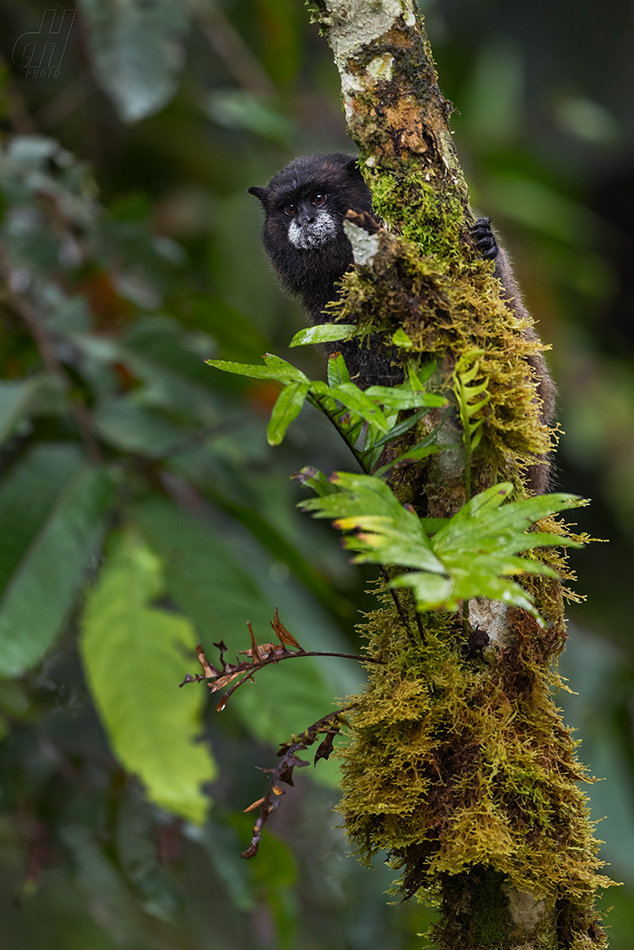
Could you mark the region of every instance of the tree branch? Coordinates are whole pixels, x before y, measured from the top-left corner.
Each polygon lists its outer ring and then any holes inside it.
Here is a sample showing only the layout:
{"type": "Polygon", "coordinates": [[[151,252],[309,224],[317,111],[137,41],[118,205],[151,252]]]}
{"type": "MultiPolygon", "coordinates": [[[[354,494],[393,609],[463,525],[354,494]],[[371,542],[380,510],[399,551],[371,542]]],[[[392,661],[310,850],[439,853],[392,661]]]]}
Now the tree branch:
{"type": "MultiPolygon", "coordinates": [[[[350,838],[367,860],[385,848],[402,876],[397,886],[404,895],[441,896],[441,919],[433,932],[442,950],[516,950],[559,950],[563,947],[603,948],[607,945],[594,904],[595,891],[611,883],[597,872],[601,866],[585,800],[577,785],[585,774],[550,694],[559,682],[551,667],[566,640],[560,581],[531,579],[526,582],[551,627],[542,630],[527,613],[493,602],[465,609],[465,632],[452,616],[435,613],[417,617],[422,644],[403,653],[396,630],[402,618],[377,611],[365,623],[372,655],[385,657],[350,715],[350,742],[343,750],[342,812],[350,838]],[[477,616],[491,620],[478,636],[488,651],[470,649],[470,621],[477,616]]],[[[379,333],[405,330],[415,356],[436,358],[438,389],[448,393],[457,359],[477,354],[489,394],[481,445],[470,461],[474,495],[501,478],[521,484],[523,467],[548,450],[551,434],[540,419],[534,365],[541,346],[529,329],[531,319],[518,318],[502,296],[491,265],[480,257],[469,232],[474,220],[448,122],[453,107],[441,94],[422,20],[412,0],[314,0],[308,6],[330,42],[340,75],[348,132],[360,149],[360,166],[372,192],[373,209],[386,225],[358,255],[356,271],[345,276],[333,318],[379,333]]],[[[401,503],[424,498],[430,517],[452,516],[465,501],[464,458],[446,451],[415,467],[395,490],[401,503]]],[[[420,425],[436,425],[433,412],[420,425]]]]}

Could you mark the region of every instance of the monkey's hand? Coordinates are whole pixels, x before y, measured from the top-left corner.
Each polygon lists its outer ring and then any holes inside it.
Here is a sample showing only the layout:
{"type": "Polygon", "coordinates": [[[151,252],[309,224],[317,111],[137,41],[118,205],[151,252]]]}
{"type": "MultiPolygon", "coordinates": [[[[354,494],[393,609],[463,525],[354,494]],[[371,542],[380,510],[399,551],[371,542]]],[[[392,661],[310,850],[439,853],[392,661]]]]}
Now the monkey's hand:
{"type": "Polygon", "coordinates": [[[497,257],[499,250],[497,242],[492,230],[490,218],[486,217],[478,218],[475,224],[471,229],[471,233],[474,239],[476,246],[484,258],[488,260],[493,260],[497,257]]]}
{"type": "Polygon", "coordinates": [[[364,230],[369,234],[376,234],[381,229],[381,225],[374,216],[365,211],[359,212],[349,209],[344,218],[364,230]]]}

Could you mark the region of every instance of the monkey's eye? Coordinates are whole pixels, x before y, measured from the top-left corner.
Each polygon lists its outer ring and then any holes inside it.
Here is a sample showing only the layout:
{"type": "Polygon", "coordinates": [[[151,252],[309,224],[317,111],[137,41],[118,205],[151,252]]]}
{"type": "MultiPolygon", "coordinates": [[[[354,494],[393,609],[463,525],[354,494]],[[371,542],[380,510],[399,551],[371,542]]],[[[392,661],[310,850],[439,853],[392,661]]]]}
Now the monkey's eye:
{"type": "Polygon", "coordinates": [[[327,198],[327,194],[319,192],[312,197],[312,204],[316,206],[320,206],[324,204],[327,198]]]}
{"type": "Polygon", "coordinates": [[[288,202],[283,208],[283,210],[286,215],[293,216],[297,213],[297,205],[292,202],[288,202]]]}

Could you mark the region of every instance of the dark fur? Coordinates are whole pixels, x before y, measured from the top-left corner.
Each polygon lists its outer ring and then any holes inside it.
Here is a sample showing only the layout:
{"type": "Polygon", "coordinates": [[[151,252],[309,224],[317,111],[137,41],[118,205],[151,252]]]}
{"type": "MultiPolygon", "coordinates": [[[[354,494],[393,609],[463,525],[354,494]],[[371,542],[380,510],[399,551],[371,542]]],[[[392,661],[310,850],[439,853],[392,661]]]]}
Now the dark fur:
{"type": "MultiPolygon", "coordinates": [[[[264,209],[263,244],[276,272],[287,290],[300,297],[314,324],[329,322],[332,318],[323,310],[327,303],[337,298],[336,284],[353,264],[352,248],[343,228],[343,219],[349,210],[373,219],[370,192],[362,177],[355,157],[345,153],[306,155],[295,159],[273,177],[267,188],[253,187],[248,190],[261,201],[264,209]],[[311,199],[317,192],[328,195],[323,210],[330,214],[336,223],[336,237],[313,249],[296,248],[289,239],[290,218],[283,209],[290,202],[296,203],[306,221],[311,214],[311,199]]],[[[326,344],[324,348],[330,353],[338,351],[342,353],[351,376],[362,389],[374,384],[397,385],[403,378],[402,370],[390,357],[389,352],[382,355],[377,352],[380,342],[378,337],[372,337],[361,346],[355,341],[326,344]]]]}
{"type": "MultiPolygon", "coordinates": [[[[505,297],[518,318],[527,319],[529,315],[523,302],[519,286],[513,273],[509,259],[504,249],[499,245],[493,232],[488,218],[479,219],[472,231],[477,245],[486,257],[495,260],[495,275],[500,281],[505,297]]],[[[555,416],[557,389],[548,369],[543,353],[539,352],[527,359],[539,380],[537,390],[541,403],[540,419],[545,425],[552,425],[555,416]]],[[[552,468],[546,457],[542,456],[542,463],[528,467],[528,484],[534,494],[542,494],[549,491],[552,473],[552,468]]],[[[536,341],[540,338],[532,326],[524,331],[526,339],[536,341]]]]}
{"type": "Polygon", "coordinates": [[[347,210],[372,213],[370,193],[362,178],[355,157],[343,153],[305,155],[294,160],[274,176],[267,188],[250,187],[249,192],[260,199],[266,214],[263,230],[264,247],[279,277],[290,293],[300,296],[314,324],[328,322],[328,316],[322,313],[327,302],[336,298],[335,284],[353,263],[352,247],[344,232],[342,222],[347,210]],[[311,215],[310,200],[315,193],[325,193],[328,197],[322,210],[332,215],[339,227],[336,238],[312,249],[299,249],[288,240],[288,229],[292,219],[284,213],[284,206],[296,201],[306,216],[311,215]]]}
{"type": "MultiPolygon", "coordinates": [[[[248,190],[261,201],[265,212],[263,231],[264,247],[282,283],[292,294],[300,297],[314,324],[328,322],[330,318],[324,307],[338,296],[336,284],[353,263],[352,248],[343,228],[343,219],[349,210],[372,216],[371,196],[358,168],[356,157],[343,153],[309,155],[296,158],[274,176],[267,187],[253,187],[248,190]],[[291,224],[295,221],[295,228],[315,227],[317,216],[325,211],[334,224],[332,231],[310,247],[299,247],[291,241],[291,224]],[[326,198],[318,209],[315,205],[315,196],[326,198]],[[291,214],[287,213],[290,204],[297,209],[291,214]]],[[[374,384],[393,385],[403,380],[402,370],[387,356],[377,353],[370,340],[370,348],[354,342],[329,344],[326,348],[331,352],[341,350],[352,377],[364,388],[374,384]]],[[[479,218],[471,232],[475,243],[484,257],[495,261],[495,274],[500,280],[509,303],[519,317],[527,315],[516,280],[505,252],[498,244],[488,218],[479,218]]],[[[541,420],[550,425],[554,416],[556,390],[542,354],[538,354],[529,360],[540,380],[538,392],[542,402],[541,420]]],[[[549,465],[533,465],[529,472],[529,483],[536,495],[547,490],[549,465]]],[[[529,339],[538,339],[535,331],[531,329],[525,332],[529,339]]]]}

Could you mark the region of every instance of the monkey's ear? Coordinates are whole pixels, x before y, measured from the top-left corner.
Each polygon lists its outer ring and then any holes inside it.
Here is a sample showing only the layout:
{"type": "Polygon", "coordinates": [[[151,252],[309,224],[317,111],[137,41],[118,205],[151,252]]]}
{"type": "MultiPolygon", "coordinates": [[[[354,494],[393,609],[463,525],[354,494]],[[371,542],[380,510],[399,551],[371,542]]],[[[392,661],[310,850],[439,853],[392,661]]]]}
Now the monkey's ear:
{"type": "Polygon", "coordinates": [[[360,175],[360,172],[358,162],[358,158],[354,157],[349,160],[347,164],[347,168],[350,173],[354,175],[360,175]]]}
{"type": "Polygon", "coordinates": [[[257,198],[265,205],[267,200],[269,189],[264,187],[256,186],[248,188],[248,192],[253,195],[257,198]]]}

